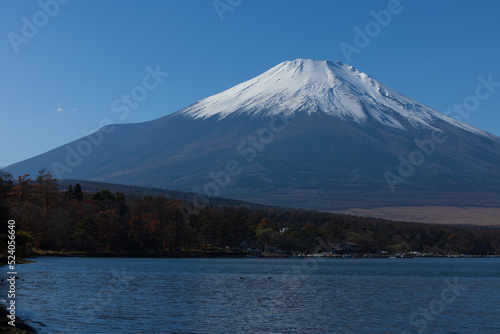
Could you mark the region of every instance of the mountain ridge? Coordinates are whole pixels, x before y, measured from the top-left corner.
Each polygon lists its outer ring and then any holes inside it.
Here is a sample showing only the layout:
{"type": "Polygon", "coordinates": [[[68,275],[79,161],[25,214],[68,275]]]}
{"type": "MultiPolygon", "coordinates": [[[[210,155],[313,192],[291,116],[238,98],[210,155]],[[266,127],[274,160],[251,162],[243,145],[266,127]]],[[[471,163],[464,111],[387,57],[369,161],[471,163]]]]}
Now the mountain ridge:
{"type": "Polygon", "coordinates": [[[281,63],[257,77],[200,101],[177,112],[149,122],[116,125],[99,131],[107,131],[103,140],[86,152],[81,148],[90,145],[90,137],[85,137],[30,159],[8,166],[5,170],[17,175],[27,173],[35,174],[44,167],[56,177],[156,187],[192,192],[272,205],[289,205],[307,208],[329,209],[338,206],[335,197],[344,192],[347,198],[355,198],[350,207],[362,207],[363,201],[371,201],[375,192],[393,198],[385,206],[392,206],[405,200],[398,195],[441,191],[461,193],[500,192],[500,138],[450,118],[400,94],[348,65],[324,61],[299,60],[281,63]],[[398,166],[420,148],[416,143],[432,140],[436,133],[445,134],[446,140],[434,143],[434,149],[413,167],[412,173],[401,178],[395,193],[388,192],[387,171],[398,176],[398,166]],[[341,79],[338,73],[348,73],[341,79]]]}
{"type": "Polygon", "coordinates": [[[353,67],[338,61],[334,62],[325,60],[298,59],[280,63],[262,74],[224,91],[201,100],[178,112],[196,119],[216,116],[221,119],[235,113],[271,117],[280,114],[288,116],[304,109],[308,114],[321,111],[329,115],[364,124],[369,115],[384,125],[405,130],[404,126],[392,116],[383,112],[390,108],[394,109],[401,115],[421,125],[433,128],[429,123],[435,117],[473,133],[484,135],[493,138],[500,138],[440,113],[392,89],[353,67]],[[350,89],[359,92],[367,92],[368,99],[355,100],[350,89]],[[406,107],[397,101],[403,101],[408,106],[413,106],[414,110],[400,110],[406,107]],[[366,107],[367,104],[378,109],[378,113],[371,113],[372,108],[366,107]],[[295,104],[290,105],[289,101],[295,104]],[[257,100],[256,96],[261,98],[257,100]]]}

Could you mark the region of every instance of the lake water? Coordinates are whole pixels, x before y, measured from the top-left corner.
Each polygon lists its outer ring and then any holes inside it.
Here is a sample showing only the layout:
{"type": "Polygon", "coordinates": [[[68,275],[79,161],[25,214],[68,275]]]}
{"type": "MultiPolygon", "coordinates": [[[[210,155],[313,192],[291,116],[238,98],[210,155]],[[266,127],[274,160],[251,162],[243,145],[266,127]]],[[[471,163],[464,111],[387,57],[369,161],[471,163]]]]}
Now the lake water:
{"type": "Polygon", "coordinates": [[[444,259],[424,258],[402,259],[122,259],[96,258],[38,258],[34,264],[18,265],[18,274],[23,280],[17,281],[17,314],[43,333],[358,333],[500,333],[500,259],[444,259]]]}

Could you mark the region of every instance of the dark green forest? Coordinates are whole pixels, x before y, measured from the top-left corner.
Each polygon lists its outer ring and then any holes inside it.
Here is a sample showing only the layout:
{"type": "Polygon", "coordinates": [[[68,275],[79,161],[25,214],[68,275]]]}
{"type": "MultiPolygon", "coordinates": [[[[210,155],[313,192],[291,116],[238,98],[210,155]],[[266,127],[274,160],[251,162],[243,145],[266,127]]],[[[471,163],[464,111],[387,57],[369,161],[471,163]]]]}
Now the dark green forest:
{"type": "Polygon", "coordinates": [[[9,218],[16,221],[18,252],[31,256],[33,251],[80,252],[87,254],[157,256],[177,254],[198,254],[242,252],[249,248],[261,248],[275,247],[285,253],[328,251],[331,244],[348,241],[359,244],[361,253],[376,254],[383,251],[390,253],[404,253],[413,251],[437,255],[454,254],[485,255],[500,254],[500,229],[491,227],[436,225],[418,223],[398,222],[381,219],[281,208],[269,208],[261,209],[242,206],[214,206],[194,207],[185,201],[157,196],[136,196],[105,190],[89,193],[78,184],[70,185],[66,191],[59,191],[57,181],[43,170],[34,178],[23,174],[16,179],[5,173],[0,173],[0,217],[5,231],[9,218]]]}

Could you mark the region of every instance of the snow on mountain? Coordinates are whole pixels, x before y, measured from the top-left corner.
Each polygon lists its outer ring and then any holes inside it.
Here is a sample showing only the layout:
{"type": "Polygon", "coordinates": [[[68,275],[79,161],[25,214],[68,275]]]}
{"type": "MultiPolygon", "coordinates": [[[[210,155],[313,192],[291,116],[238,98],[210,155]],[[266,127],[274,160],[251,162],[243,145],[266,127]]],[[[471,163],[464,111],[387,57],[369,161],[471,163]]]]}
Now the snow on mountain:
{"type": "Polygon", "coordinates": [[[492,138],[492,135],[442,114],[389,88],[351,66],[338,62],[298,59],[281,63],[260,75],[220,93],[204,99],[180,111],[179,113],[197,120],[216,116],[221,119],[233,114],[245,114],[257,116],[271,117],[280,114],[288,116],[298,112],[312,113],[321,112],[331,116],[365,125],[370,119],[392,128],[407,130],[401,121],[406,121],[416,128],[423,127],[441,131],[435,124],[438,119],[472,133],[492,138]]]}
{"type": "Polygon", "coordinates": [[[268,204],[324,209],[343,209],[368,205],[393,206],[405,204],[434,205],[439,201],[444,205],[476,205],[492,198],[492,203],[500,203],[500,139],[441,114],[391,89],[352,67],[341,63],[298,59],[280,64],[259,76],[223,92],[200,101],[176,113],[143,123],[114,125],[37,156],[6,167],[14,176],[26,174],[36,175],[43,167],[57,178],[96,181],[174,189],[268,204]],[[276,119],[268,119],[279,114],[284,127],[268,136],[261,136],[276,119]],[[436,130],[447,134],[445,142],[429,142],[436,130]],[[431,195],[437,191],[451,192],[449,196],[431,195]],[[398,179],[387,180],[386,172],[392,173],[398,179]]]}

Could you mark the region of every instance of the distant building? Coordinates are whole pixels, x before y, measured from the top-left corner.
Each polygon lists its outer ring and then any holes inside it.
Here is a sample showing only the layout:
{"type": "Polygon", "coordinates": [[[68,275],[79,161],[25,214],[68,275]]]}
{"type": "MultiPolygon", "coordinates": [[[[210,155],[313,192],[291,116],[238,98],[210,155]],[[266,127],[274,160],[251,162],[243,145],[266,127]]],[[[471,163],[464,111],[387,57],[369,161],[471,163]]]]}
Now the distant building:
{"type": "Polygon", "coordinates": [[[285,233],[289,231],[289,228],[287,227],[282,228],[280,229],[280,233],[285,233]]]}

